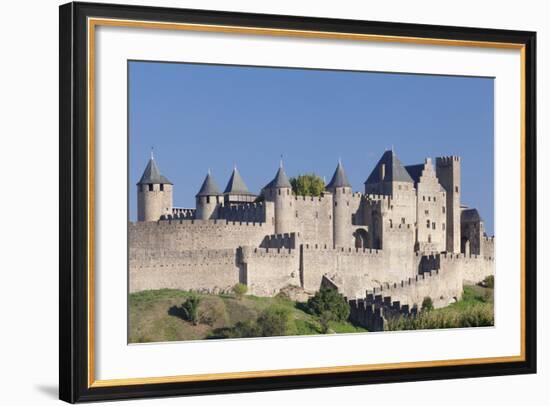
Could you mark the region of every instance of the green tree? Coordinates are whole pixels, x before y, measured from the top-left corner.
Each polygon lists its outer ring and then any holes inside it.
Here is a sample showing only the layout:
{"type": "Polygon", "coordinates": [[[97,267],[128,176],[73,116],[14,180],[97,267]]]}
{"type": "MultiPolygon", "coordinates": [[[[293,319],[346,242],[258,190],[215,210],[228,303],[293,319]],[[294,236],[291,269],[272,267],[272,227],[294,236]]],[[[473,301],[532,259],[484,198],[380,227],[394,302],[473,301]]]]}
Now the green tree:
{"type": "Polygon", "coordinates": [[[329,311],[323,311],[319,317],[320,324],[322,330],[320,331],[324,334],[327,334],[330,330],[330,321],[334,320],[335,316],[329,311]]]}
{"type": "Polygon", "coordinates": [[[428,296],[423,299],[421,307],[421,311],[430,311],[434,309],[433,302],[431,298],[431,297],[428,296]]]}
{"type": "Polygon", "coordinates": [[[199,297],[195,295],[191,295],[182,305],[182,310],[185,315],[186,319],[196,325],[198,324],[198,309],[200,301],[199,297]]]}
{"type": "Polygon", "coordinates": [[[312,196],[320,196],[325,189],[325,185],[323,179],[316,175],[312,173],[310,174],[300,175],[296,177],[292,177],[290,180],[292,187],[293,193],[297,195],[312,196]]]}
{"type": "Polygon", "coordinates": [[[233,286],[232,290],[236,297],[240,300],[247,292],[247,287],[246,285],[241,283],[238,283],[233,286]]]}
{"type": "Polygon", "coordinates": [[[349,305],[344,297],[335,289],[327,287],[323,287],[318,291],[316,292],[314,296],[308,299],[307,306],[310,312],[319,316],[321,316],[324,312],[328,312],[332,316],[332,320],[337,321],[345,321],[348,319],[350,311],[349,305]]]}
{"type": "Polygon", "coordinates": [[[290,317],[290,310],[287,308],[279,306],[272,306],[264,310],[257,319],[257,325],[261,335],[265,337],[276,336],[286,336],[289,329],[290,317]]]}

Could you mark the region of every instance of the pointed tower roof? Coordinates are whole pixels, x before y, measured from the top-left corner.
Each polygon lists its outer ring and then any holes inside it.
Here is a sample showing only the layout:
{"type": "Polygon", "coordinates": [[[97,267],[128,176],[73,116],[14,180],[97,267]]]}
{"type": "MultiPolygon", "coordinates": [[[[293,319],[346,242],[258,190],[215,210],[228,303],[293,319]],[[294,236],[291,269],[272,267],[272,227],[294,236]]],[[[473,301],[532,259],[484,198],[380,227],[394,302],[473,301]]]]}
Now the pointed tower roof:
{"type": "Polygon", "coordinates": [[[326,187],[327,189],[341,187],[350,187],[351,189],[351,185],[345,173],[342,163],[339,161],[336,169],[329,184],[326,187]]]}
{"type": "Polygon", "coordinates": [[[196,195],[196,197],[203,196],[208,196],[219,195],[221,194],[217,185],[210,172],[211,171],[209,171],[199,191],[196,195]]]}
{"type": "Polygon", "coordinates": [[[139,185],[144,184],[172,184],[166,177],[162,175],[152,155],[145,169],[141,178],[137,184],[139,185]]]}
{"type": "Polygon", "coordinates": [[[414,183],[412,178],[402,164],[393,150],[386,150],[382,156],[366,181],[365,184],[375,184],[383,182],[405,182],[414,183]],[[384,173],[384,179],[380,178],[380,173],[384,173]],[[381,171],[382,164],[385,166],[385,170],[381,171]]]}
{"type": "Polygon", "coordinates": [[[236,167],[234,167],[233,171],[225,189],[223,194],[231,194],[244,195],[251,194],[248,189],[245,183],[236,167]]]}
{"type": "Polygon", "coordinates": [[[265,186],[265,188],[290,188],[292,187],[282,165],[282,163],[278,170],[274,179],[265,186]]]}

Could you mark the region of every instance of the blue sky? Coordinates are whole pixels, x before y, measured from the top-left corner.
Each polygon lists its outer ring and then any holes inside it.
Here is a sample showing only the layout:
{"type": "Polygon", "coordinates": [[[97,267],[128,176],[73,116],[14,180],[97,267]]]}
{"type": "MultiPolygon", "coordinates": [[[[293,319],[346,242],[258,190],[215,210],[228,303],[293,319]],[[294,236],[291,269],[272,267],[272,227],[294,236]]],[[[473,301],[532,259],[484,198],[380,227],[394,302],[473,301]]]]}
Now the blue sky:
{"type": "Polygon", "coordinates": [[[425,157],[460,155],[462,159],[462,203],[479,209],[489,235],[493,233],[494,199],[493,195],[494,163],[494,93],[493,78],[483,78],[275,68],[144,62],[129,62],[129,177],[130,219],[136,219],[136,183],[144,170],[153,146],[156,160],[163,174],[174,183],[174,207],[194,207],[194,198],[209,168],[222,191],[228,181],[232,168],[236,165],[251,191],[257,192],[274,177],[282,154],[288,176],[313,172],[329,180],[340,157],[355,191],[363,191],[363,183],[384,151],[393,148],[404,165],[424,162],[425,157]]]}

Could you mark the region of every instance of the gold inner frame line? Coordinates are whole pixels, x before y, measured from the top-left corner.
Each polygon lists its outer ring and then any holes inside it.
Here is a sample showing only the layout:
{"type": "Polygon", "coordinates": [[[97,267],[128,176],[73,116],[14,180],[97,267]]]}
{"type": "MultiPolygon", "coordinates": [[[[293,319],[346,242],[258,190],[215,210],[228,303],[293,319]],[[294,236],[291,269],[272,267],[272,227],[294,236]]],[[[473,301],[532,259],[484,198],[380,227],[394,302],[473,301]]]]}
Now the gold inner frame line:
{"type": "Polygon", "coordinates": [[[88,59],[87,63],[88,97],[88,261],[87,279],[88,289],[88,388],[151,384],[232,379],[257,378],[336,373],[387,370],[403,368],[417,368],[513,362],[521,362],[526,360],[525,335],[525,164],[525,138],[526,134],[525,99],[525,45],[516,43],[460,40],[349,33],[266,28],[219,25],[176,23],[100,18],[89,18],[87,31],[88,59]],[[365,41],[428,45],[490,48],[520,50],[521,73],[520,78],[521,87],[520,118],[521,209],[521,242],[520,253],[521,259],[520,280],[520,327],[521,347],[519,355],[510,356],[410,362],[357,365],[233,372],[153,377],[95,380],[95,314],[94,242],[95,236],[94,224],[95,168],[95,32],[96,26],[122,27],[203,32],[232,33],[238,34],[365,41]]]}

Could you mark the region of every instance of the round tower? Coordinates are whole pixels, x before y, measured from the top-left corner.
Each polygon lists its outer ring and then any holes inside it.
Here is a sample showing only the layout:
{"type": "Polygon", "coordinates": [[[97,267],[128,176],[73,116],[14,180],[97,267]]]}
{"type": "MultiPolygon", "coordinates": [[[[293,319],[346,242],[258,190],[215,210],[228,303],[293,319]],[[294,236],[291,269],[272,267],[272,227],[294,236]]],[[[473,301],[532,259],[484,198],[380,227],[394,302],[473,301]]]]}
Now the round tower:
{"type": "Polygon", "coordinates": [[[352,199],[352,189],[344,170],[343,166],[340,161],[331,180],[326,187],[327,191],[331,192],[333,196],[333,201],[332,205],[333,213],[333,241],[334,247],[348,247],[352,246],[352,232],[350,200],[352,199]]]}
{"type": "Polygon", "coordinates": [[[294,227],[293,204],[294,196],[293,198],[292,187],[285,172],[281,161],[281,164],[275,177],[269,184],[264,187],[264,194],[265,200],[274,202],[274,216],[275,234],[281,234],[295,231],[294,227]]]}
{"type": "Polygon", "coordinates": [[[137,184],[138,221],[158,221],[162,215],[171,215],[173,204],[173,185],[167,178],[162,175],[155,161],[153,154],[152,155],[146,167],[140,180],[137,184]]]}
{"type": "Polygon", "coordinates": [[[216,183],[209,171],[199,191],[196,196],[196,213],[195,218],[202,220],[217,219],[218,209],[222,196],[216,183]]]}

